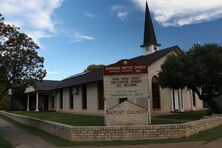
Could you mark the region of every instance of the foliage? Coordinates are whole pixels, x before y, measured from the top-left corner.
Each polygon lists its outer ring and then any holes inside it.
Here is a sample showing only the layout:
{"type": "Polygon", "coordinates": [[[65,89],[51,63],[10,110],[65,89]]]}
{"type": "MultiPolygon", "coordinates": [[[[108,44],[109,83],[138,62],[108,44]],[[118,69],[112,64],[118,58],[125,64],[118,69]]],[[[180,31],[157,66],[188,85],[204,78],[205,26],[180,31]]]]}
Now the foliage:
{"type": "Polygon", "coordinates": [[[164,88],[173,88],[175,89],[188,87],[186,88],[193,90],[199,97],[199,98],[207,103],[212,112],[217,113],[221,112],[220,108],[218,107],[213,98],[222,95],[222,92],[220,88],[222,88],[222,46],[217,44],[211,43],[213,44],[206,44],[204,45],[196,44],[190,49],[183,54],[177,55],[169,55],[165,62],[161,67],[161,71],[159,73],[160,85],[164,88]]]}
{"type": "Polygon", "coordinates": [[[20,87],[13,90],[12,96],[11,96],[13,100],[22,101],[25,99],[26,102],[26,94],[24,93],[26,88],[26,86],[22,85],[20,87]]]}
{"type": "MultiPolygon", "coordinates": [[[[19,28],[12,25],[6,24],[4,23],[4,19],[0,13],[0,76],[1,92],[4,93],[10,88],[15,88],[20,87],[21,84],[28,85],[34,82],[34,80],[41,80],[45,77],[46,73],[43,66],[44,58],[39,56],[36,50],[39,49],[38,45],[34,43],[34,41],[29,37],[26,34],[19,32],[19,28]]],[[[0,94],[1,97],[5,94],[0,94]]]]}
{"type": "Polygon", "coordinates": [[[93,64],[89,65],[84,71],[86,72],[87,71],[92,71],[92,70],[104,67],[106,65],[100,64],[93,64]]]}
{"type": "Polygon", "coordinates": [[[10,97],[6,95],[2,96],[2,98],[0,100],[0,110],[6,110],[10,102],[10,97]]]}

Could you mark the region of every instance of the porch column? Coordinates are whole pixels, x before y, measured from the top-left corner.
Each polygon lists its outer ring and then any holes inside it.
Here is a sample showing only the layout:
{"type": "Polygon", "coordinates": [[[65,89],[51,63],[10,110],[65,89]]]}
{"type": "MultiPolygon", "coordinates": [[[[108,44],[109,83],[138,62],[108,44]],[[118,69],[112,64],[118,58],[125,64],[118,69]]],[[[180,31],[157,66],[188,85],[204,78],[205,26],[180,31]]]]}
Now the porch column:
{"type": "Polygon", "coordinates": [[[147,106],[148,104],[147,110],[148,108],[148,124],[151,124],[151,100],[149,96],[148,97],[148,103],[147,106]]]}
{"type": "Polygon", "coordinates": [[[39,95],[37,91],[36,93],[36,110],[34,111],[38,112],[39,110],[38,105],[39,95]]]}
{"type": "Polygon", "coordinates": [[[193,99],[193,93],[191,89],[190,91],[190,101],[191,107],[191,111],[195,111],[195,108],[193,102],[194,97],[193,99]]]}
{"type": "Polygon", "coordinates": [[[169,89],[171,93],[171,112],[172,112],[176,111],[173,109],[175,108],[174,103],[175,103],[174,100],[174,91],[173,93],[174,90],[173,89],[169,89]]]}
{"type": "Polygon", "coordinates": [[[29,106],[29,93],[27,93],[27,107],[26,111],[30,111],[29,106]]]}
{"type": "Polygon", "coordinates": [[[180,102],[179,100],[180,104],[180,111],[183,112],[184,112],[184,108],[183,95],[183,90],[181,89],[177,90],[179,91],[179,96],[180,102]]]}

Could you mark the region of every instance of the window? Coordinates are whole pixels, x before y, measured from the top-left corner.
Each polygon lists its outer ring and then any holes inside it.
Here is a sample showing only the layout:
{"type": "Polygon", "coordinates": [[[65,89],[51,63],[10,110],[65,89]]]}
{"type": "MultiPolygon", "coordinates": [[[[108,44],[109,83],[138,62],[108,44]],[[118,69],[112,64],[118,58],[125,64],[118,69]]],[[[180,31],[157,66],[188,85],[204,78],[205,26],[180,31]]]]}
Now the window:
{"type": "Polygon", "coordinates": [[[119,104],[129,99],[126,98],[119,98],[119,104]]]}
{"type": "Polygon", "coordinates": [[[155,75],[152,79],[152,98],[153,100],[152,101],[153,109],[160,109],[160,96],[159,81],[158,79],[155,75]]]}
{"type": "Polygon", "coordinates": [[[74,105],[73,100],[73,89],[71,87],[69,90],[69,101],[70,109],[73,109],[74,105]]]}
{"type": "Polygon", "coordinates": [[[82,109],[87,109],[87,89],[86,85],[83,85],[82,88],[82,109]]]}
{"type": "Polygon", "coordinates": [[[193,101],[193,105],[195,108],[196,104],[196,96],[194,91],[192,91],[193,101]]]}
{"type": "Polygon", "coordinates": [[[54,108],[54,96],[52,96],[51,101],[51,108],[54,108]]]}
{"type": "Polygon", "coordinates": [[[103,81],[102,81],[98,83],[98,109],[100,110],[104,110],[104,92],[103,81]]]}
{"type": "Polygon", "coordinates": [[[60,93],[60,109],[64,108],[63,107],[63,90],[61,88],[60,93]]]}
{"type": "Polygon", "coordinates": [[[184,106],[183,101],[183,94],[182,96],[183,92],[182,89],[172,89],[172,93],[173,91],[172,96],[173,94],[172,98],[174,111],[183,111],[183,104],[184,106]]]}

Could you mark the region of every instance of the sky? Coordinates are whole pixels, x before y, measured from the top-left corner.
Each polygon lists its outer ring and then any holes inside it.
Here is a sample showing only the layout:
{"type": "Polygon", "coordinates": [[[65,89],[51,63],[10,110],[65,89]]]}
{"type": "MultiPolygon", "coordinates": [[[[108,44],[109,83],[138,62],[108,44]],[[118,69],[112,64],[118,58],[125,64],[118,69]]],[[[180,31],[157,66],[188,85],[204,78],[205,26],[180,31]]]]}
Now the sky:
{"type": "MultiPolygon", "coordinates": [[[[142,55],[143,53],[139,46],[143,43],[145,0],[0,0],[0,12],[5,18],[5,22],[9,24],[13,24],[20,27],[20,31],[25,33],[32,37],[35,42],[42,48],[38,50],[39,55],[45,58],[44,66],[47,71],[47,75],[44,79],[51,80],[61,80],[71,75],[82,72],[89,64],[104,64],[106,65],[114,63],[121,59],[126,59],[142,55]]],[[[158,42],[161,44],[161,49],[177,45],[183,50],[188,50],[195,43],[222,43],[222,0],[148,0],[148,2],[151,13],[158,42]]]]}

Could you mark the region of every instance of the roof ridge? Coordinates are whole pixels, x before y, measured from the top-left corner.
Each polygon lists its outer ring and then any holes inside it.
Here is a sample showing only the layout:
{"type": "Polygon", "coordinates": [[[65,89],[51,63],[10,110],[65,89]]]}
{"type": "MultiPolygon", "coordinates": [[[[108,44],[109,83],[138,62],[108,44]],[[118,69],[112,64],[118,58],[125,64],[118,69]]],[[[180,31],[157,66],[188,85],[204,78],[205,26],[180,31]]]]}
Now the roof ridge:
{"type": "Polygon", "coordinates": [[[160,52],[170,49],[172,49],[177,48],[181,50],[178,45],[173,45],[175,46],[166,47],[168,48],[161,49],[151,54],[138,56],[136,57],[130,58],[129,60],[135,59],[141,57],[148,57],[160,52]]]}

